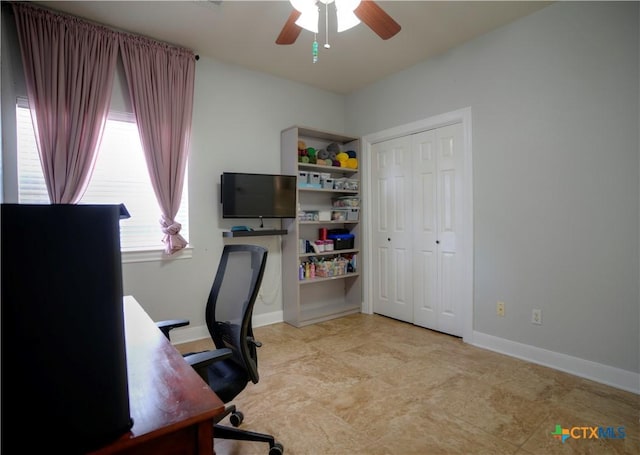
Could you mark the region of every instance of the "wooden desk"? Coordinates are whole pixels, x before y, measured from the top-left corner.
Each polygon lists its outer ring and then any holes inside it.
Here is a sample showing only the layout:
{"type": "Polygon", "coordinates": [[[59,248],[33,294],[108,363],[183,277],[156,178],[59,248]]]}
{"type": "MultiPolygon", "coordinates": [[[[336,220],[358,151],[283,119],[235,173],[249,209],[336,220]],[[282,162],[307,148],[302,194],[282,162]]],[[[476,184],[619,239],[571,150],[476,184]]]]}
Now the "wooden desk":
{"type": "Polygon", "coordinates": [[[213,446],[213,418],[224,411],[224,404],[170,343],[134,298],[126,295],[124,302],[127,365],[130,411],[133,422],[132,430],[110,444],[92,453],[96,455],[116,454],[157,455],[184,455],[188,454],[211,455],[215,453],[213,446]]]}

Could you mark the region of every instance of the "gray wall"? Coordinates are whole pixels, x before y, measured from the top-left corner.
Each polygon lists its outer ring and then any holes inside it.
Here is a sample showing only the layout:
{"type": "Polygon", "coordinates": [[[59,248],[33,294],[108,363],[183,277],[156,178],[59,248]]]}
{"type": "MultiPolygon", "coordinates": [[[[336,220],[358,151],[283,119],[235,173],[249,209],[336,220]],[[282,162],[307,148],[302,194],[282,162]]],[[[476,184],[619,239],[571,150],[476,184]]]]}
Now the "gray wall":
{"type": "Polygon", "coordinates": [[[560,2],[444,54],[374,84],[347,97],[347,132],[365,135],[468,106],[472,109],[474,236],[474,330],[483,333],[635,372],[639,371],[639,165],[638,119],[639,79],[638,2],[560,2]],[[530,323],[532,308],[543,309],[543,326],[535,326],[530,323]],[[506,301],[506,318],[496,317],[496,300],[506,301]]]}

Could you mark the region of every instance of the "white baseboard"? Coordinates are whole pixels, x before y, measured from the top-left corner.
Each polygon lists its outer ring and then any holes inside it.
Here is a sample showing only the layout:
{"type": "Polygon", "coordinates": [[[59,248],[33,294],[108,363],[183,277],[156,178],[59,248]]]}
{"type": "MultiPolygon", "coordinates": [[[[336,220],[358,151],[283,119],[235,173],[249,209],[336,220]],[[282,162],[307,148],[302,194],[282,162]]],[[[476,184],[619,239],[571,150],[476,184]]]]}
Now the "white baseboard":
{"type": "MultiPolygon", "coordinates": [[[[211,338],[206,324],[199,326],[189,326],[182,328],[175,329],[171,331],[171,340],[172,344],[181,344],[207,338],[211,338]]],[[[259,327],[281,322],[283,322],[283,311],[276,311],[269,313],[256,315],[254,314],[252,322],[253,327],[259,327]]]]}
{"type": "Polygon", "coordinates": [[[282,310],[264,314],[253,315],[252,324],[254,328],[269,325],[276,323],[283,322],[284,320],[284,315],[282,310]]]}
{"type": "Polygon", "coordinates": [[[183,328],[179,328],[175,329],[170,332],[171,342],[173,344],[180,344],[199,340],[210,337],[206,324],[201,326],[190,326],[183,328]]]}
{"type": "Polygon", "coordinates": [[[471,344],[475,346],[504,354],[571,374],[598,382],[640,395],[640,374],[587,360],[524,344],[474,331],[471,344]]]}

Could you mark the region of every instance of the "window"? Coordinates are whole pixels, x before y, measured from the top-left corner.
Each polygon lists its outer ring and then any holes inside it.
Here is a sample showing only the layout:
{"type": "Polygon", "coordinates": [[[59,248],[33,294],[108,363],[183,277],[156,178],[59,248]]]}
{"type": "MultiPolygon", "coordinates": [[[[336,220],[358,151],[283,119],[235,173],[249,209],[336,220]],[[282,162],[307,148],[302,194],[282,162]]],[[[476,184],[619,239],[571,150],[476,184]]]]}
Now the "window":
{"type": "MultiPolygon", "coordinates": [[[[151,184],[133,115],[129,114],[117,114],[112,112],[107,120],[94,171],[88,187],[80,202],[87,204],[115,204],[124,203],[131,215],[129,219],[121,220],[121,248],[123,252],[162,250],[164,246],[159,223],[161,212],[151,184]]],[[[26,99],[19,99],[17,107],[18,193],[19,203],[46,204],[50,203],[38,154],[30,113],[26,99]]],[[[188,228],[188,195],[187,174],[186,174],[180,210],[175,219],[182,225],[181,235],[189,241],[188,228]]]]}

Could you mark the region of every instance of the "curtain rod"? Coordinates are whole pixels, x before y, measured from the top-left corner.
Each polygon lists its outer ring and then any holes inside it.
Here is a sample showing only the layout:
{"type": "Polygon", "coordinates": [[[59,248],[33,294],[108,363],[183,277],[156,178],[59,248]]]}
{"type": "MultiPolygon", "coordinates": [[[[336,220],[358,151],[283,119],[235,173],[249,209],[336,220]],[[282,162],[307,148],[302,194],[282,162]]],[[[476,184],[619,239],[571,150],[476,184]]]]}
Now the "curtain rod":
{"type": "MultiPolygon", "coordinates": [[[[44,10],[57,15],[64,16],[80,20],[93,25],[102,27],[109,30],[122,34],[145,38],[151,41],[154,41],[160,44],[167,45],[179,49],[187,50],[193,53],[196,61],[200,60],[200,56],[191,49],[186,47],[165,41],[162,41],[155,38],[121,29],[98,22],[79,16],[53,9],[39,4],[35,4],[29,1],[12,1],[10,2],[3,2],[1,3],[20,4],[27,5],[31,8],[44,10]]],[[[14,10],[11,7],[12,15],[14,10]]]]}

